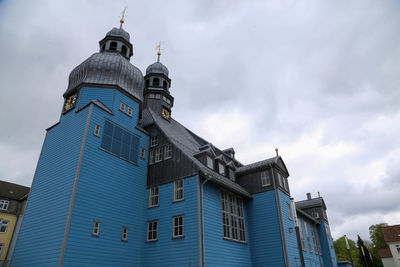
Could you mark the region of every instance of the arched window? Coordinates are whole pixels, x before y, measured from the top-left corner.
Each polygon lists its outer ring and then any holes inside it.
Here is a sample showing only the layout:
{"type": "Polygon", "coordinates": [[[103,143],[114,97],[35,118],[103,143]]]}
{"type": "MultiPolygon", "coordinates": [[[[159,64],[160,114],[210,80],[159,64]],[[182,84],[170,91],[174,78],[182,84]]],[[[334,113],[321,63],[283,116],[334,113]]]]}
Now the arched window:
{"type": "Polygon", "coordinates": [[[163,81],[163,86],[166,90],[168,86],[168,85],[166,81],[163,81]]]}
{"type": "Polygon", "coordinates": [[[146,80],[146,87],[149,87],[149,80],[146,80]]]}
{"type": "Polygon", "coordinates": [[[122,45],[121,51],[123,55],[127,56],[127,47],[124,45],[122,45]]]}
{"type": "Polygon", "coordinates": [[[105,45],[104,43],[101,48],[101,51],[104,51],[106,46],[105,45]]]}
{"type": "Polygon", "coordinates": [[[111,42],[110,47],[110,49],[108,50],[112,51],[116,51],[117,47],[117,42],[111,42]]]}
{"type": "Polygon", "coordinates": [[[160,81],[159,78],[154,78],[153,81],[153,85],[155,86],[159,86],[160,85],[160,81]]]}

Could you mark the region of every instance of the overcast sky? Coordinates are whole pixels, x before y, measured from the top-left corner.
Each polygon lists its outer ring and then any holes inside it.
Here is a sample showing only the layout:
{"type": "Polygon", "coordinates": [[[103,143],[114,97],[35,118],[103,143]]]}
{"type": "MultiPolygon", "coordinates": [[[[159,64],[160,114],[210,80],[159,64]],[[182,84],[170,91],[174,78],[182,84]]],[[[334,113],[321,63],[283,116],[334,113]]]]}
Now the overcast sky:
{"type": "Polygon", "coordinates": [[[291,174],[289,181],[292,193],[296,201],[305,199],[307,191],[316,197],[319,190],[326,203],[332,232],[335,239],[347,233],[352,239],[358,234],[367,239],[369,226],[381,222],[400,224],[400,45],[400,2],[392,0],[326,0],[206,1],[20,1],[0,0],[0,108],[0,179],[29,186],[33,177],[46,129],[58,121],[63,103],[62,95],[67,88],[68,76],[74,67],[98,50],[98,43],[112,27],[118,26],[121,10],[128,5],[125,28],[131,35],[134,51],[131,63],[143,70],[156,60],[155,47],[160,40],[164,42],[161,60],[169,69],[172,82],[171,93],[176,98],[172,116],[183,124],[221,149],[234,147],[237,159],[245,164],[273,157],[277,146],[291,174]]]}

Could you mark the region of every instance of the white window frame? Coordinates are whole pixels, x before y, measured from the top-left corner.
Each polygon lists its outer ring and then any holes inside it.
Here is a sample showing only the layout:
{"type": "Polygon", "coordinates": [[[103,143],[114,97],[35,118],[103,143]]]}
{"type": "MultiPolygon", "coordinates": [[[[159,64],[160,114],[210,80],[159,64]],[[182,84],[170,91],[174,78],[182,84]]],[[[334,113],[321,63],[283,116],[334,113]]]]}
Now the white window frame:
{"type": "Polygon", "coordinates": [[[96,219],[93,223],[92,235],[98,237],[100,234],[100,227],[101,223],[100,221],[96,221],[96,219]]]}
{"type": "Polygon", "coordinates": [[[128,241],[128,227],[124,226],[122,229],[122,235],[121,240],[124,241],[128,241]]]}
{"type": "Polygon", "coordinates": [[[154,164],[155,162],[155,155],[154,150],[150,150],[149,153],[149,165],[154,164]]]}
{"type": "Polygon", "coordinates": [[[151,136],[150,141],[150,147],[154,147],[158,145],[158,136],[151,136]]]}
{"type": "Polygon", "coordinates": [[[149,207],[155,207],[159,206],[159,187],[157,186],[150,188],[149,197],[149,207]]]}
{"type": "Polygon", "coordinates": [[[183,215],[180,215],[172,217],[173,223],[173,230],[172,237],[175,238],[179,238],[184,237],[184,217],[183,215]]]}
{"type": "Polygon", "coordinates": [[[223,238],[226,239],[241,242],[246,242],[246,230],[243,205],[243,200],[242,198],[224,190],[221,190],[222,213],[222,217],[223,223],[222,221],[223,231],[223,238]]]}
{"type": "Polygon", "coordinates": [[[98,137],[100,137],[101,129],[101,125],[100,125],[96,123],[95,126],[93,134],[98,137]]]}
{"type": "Polygon", "coordinates": [[[146,149],[142,147],[141,150],[141,158],[144,159],[145,159],[146,149]]]}
{"type": "Polygon", "coordinates": [[[299,231],[301,242],[302,247],[303,251],[306,251],[305,242],[302,228],[302,224],[303,224],[301,219],[299,217],[298,221],[299,225],[299,231]]]}
{"type": "Polygon", "coordinates": [[[133,113],[133,108],[129,106],[127,106],[126,114],[131,117],[132,117],[133,113]]]}
{"type": "Polygon", "coordinates": [[[7,200],[0,200],[0,210],[6,210],[4,211],[8,210],[9,204],[10,202],[7,200]]]}
{"type": "Polygon", "coordinates": [[[288,210],[288,218],[291,220],[293,220],[293,217],[291,205],[290,203],[286,202],[288,210]]]}
{"type": "Polygon", "coordinates": [[[210,156],[206,156],[207,167],[211,169],[214,169],[214,161],[210,156]]]}
{"type": "Polygon", "coordinates": [[[3,249],[5,245],[4,243],[0,243],[0,257],[1,257],[3,250],[3,249]]]}
{"type": "Polygon", "coordinates": [[[184,181],[185,180],[182,179],[174,181],[174,201],[180,201],[184,200],[184,181]]]}
{"type": "Polygon", "coordinates": [[[220,162],[218,162],[218,170],[219,174],[226,176],[225,175],[225,165],[224,165],[220,162]]]}
{"type": "Polygon", "coordinates": [[[161,162],[163,159],[163,147],[158,147],[160,148],[155,149],[155,163],[161,162]]]}
{"type": "Polygon", "coordinates": [[[236,178],[235,180],[235,171],[231,168],[228,167],[228,171],[229,177],[231,180],[235,182],[236,178]]]}
{"type": "Polygon", "coordinates": [[[8,228],[10,224],[10,221],[0,218],[0,229],[0,233],[7,233],[8,228]],[[1,230],[4,226],[5,227],[4,231],[1,231],[1,230]]]}
{"type": "Polygon", "coordinates": [[[268,171],[263,171],[260,173],[261,177],[261,183],[262,187],[270,186],[271,184],[270,176],[269,175],[268,171]]]}
{"type": "Polygon", "coordinates": [[[121,101],[120,104],[120,111],[124,112],[125,114],[125,110],[127,106],[127,105],[121,101]]]}
{"type": "Polygon", "coordinates": [[[304,226],[306,234],[308,247],[309,247],[309,251],[312,252],[311,240],[310,237],[308,227],[308,221],[307,223],[304,219],[303,223],[304,221],[304,226]]]}
{"type": "Polygon", "coordinates": [[[164,152],[164,159],[168,159],[172,158],[172,146],[170,142],[169,144],[165,145],[164,152]]]}
{"type": "Polygon", "coordinates": [[[158,220],[154,220],[152,221],[148,221],[147,224],[147,241],[149,242],[156,241],[158,238],[158,220]],[[150,238],[149,239],[149,234],[151,234],[150,238]]]}

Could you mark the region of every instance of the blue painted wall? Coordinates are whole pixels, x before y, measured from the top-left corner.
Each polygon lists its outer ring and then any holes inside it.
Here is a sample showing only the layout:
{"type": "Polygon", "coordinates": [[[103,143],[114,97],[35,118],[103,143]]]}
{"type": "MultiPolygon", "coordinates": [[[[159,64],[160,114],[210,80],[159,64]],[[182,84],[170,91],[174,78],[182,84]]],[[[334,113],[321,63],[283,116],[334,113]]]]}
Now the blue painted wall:
{"type": "Polygon", "coordinates": [[[88,115],[88,108],[78,113],[70,111],[61,117],[60,123],[48,131],[43,146],[42,151],[33,182],[23,223],[14,254],[11,266],[15,267],[20,266],[58,266],[58,262],[62,245],[72,189],[75,177],[76,169],[86,122],[88,115]]]}
{"type": "Polygon", "coordinates": [[[174,182],[159,186],[159,207],[148,208],[149,198],[149,189],[145,190],[146,219],[142,221],[143,226],[139,230],[143,233],[138,236],[143,247],[143,265],[139,266],[150,267],[167,266],[174,267],[189,266],[193,267],[198,266],[199,255],[198,252],[198,223],[197,216],[198,212],[197,203],[197,191],[198,187],[197,180],[197,175],[184,179],[184,200],[180,201],[174,202],[174,182]],[[178,215],[184,215],[184,238],[172,238],[172,232],[173,228],[172,217],[178,215]],[[157,241],[147,242],[147,221],[158,220],[158,237],[157,241]]]}
{"type": "Polygon", "coordinates": [[[319,236],[320,236],[321,248],[323,253],[323,257],[324,265],[326,266],[333,267],[331,266],[335,267],[337,266],[337,262],[335,252],[333,246],[333,241],[330,233],[330,229],[328,224],[324,221],[322,219],[321,223],[318,228],[319,236]]]}
{"type": "Polygon", "coordinates": [[[247,243],[242,243],[223,239],[222,217],[221,202],[221,196],[220,187],[211,182],[207,182],[204,186],[204,224],[205,246],[205,265],[208,267],[222,267],[227,266],[231,267],[240,266],[246,267],[251,266],[250,241],[249,232],[246,230],[249,229],[249,222],[246,215],[247,213],[245,198],[243,204],[245,219],[247,243]]]}
{"type": "Polygon", "coordinates": [[[303,253],[305,264],[308,267],[318,266],[322,266],[323,262],[322,258],[317,251],[317,249],[315,248],[312,236],[312,230],[311,225],[315,224],[314,223],[313,221],[300,214],[298,214],[299,223],[302,228],[305,244],[305,252],[303,249],[303,253]],[[309,246],[305,229],[304,221],[308,222],[307,223],[307,228],[309,235],[311,247],[309,246]]]}

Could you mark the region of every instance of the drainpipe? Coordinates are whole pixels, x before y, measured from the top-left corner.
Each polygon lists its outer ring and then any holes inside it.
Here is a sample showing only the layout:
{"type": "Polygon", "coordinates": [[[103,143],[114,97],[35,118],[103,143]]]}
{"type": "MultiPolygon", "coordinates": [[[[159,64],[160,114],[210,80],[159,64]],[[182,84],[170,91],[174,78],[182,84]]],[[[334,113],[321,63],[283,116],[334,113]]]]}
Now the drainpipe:
{"type": "Polygon", "coordinates": [[[202,235],[202,267],[205,267],[205,243],[204,226],[204,211],[203,198],[204,184],[208,182],[210,179],[210,178],[207,174],[205,180],[201,185],[201,217],[202,235]]]}
{"type": "Polygon", "coordinates": [[[299,226],[296,209],[294,200],[295,199],[291,198],[292,206],[292,212],[294,217],[295,225],[296,236],[297,240],[299,253],[300,257],[301,265],[303,267],[305,267],[304,257],[302,247],[299,230],[299,226]]]}

